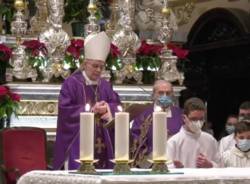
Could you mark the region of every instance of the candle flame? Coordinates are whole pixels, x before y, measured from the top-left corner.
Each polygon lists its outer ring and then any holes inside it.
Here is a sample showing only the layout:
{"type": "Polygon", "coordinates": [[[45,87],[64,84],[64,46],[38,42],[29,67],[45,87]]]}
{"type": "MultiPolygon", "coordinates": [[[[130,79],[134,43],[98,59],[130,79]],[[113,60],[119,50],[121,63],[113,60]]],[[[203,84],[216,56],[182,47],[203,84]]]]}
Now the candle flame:
{"type": "Polygon", "coordinates": [[[85,106],[85,111],[88,112],[90,111],[90,105],[87,103],[85,106]]]}
{"type": "Polygon", "coordinates": [[[121,112],[123,111],[122,106],[117,106],[118,111],[121,112]]]}
{"type": "Polygon", "coordinates": [[[162,109],[160,106],[156,106],[154,110],[155,112],[159,112],[163,110],[162,109]]]}

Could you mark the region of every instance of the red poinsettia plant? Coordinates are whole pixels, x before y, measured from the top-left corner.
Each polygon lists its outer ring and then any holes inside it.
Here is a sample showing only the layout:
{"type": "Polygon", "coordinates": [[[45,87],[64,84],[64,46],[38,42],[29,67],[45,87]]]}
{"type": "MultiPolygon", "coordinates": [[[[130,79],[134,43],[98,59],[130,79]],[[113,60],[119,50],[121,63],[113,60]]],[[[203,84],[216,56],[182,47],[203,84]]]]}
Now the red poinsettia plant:
{"type": "Polygon", "coordinates": [[[140,47],[137,51],[136,60],[136,64],[137,68],[141,68],[144,70],[148,70],[148,67],[152,68],[150,69],[155,69],[159,68],[161,61],[159,57],[160,54],[163,47],[161,44],[150,44],[143,40],[140,47]]]}
{"type": "MultiPolygon", "coordinates": [[[[163,48],[163,46],[162,44],[158,44],[156,43],[150,44],[143,40],[141,43],[141,45],[137,52],[136,59],[137,62],[136,63],[138,68],[143,68],[143,70],[147,70],[149,68],[153,69],[157,69],[160,67],[161,63],[160,57],[159,57],[163,48]]],[[[189,51],[180,47],[173,43],[170,43],[166,46],[174,52],[172,53],[178,57],[178,62],[182,62],[182,64],[184,60],[186,60],[189,53],[189,51]]]]}
{"type": "Polygon", "coordinates": [[[113,66],[114,66],[118,71],[121,67],[119,60],[121,55],[121,53],[118,48],[117,46],[112,43],[111,42],[110,48],[110,52],[106,61],[107,67],[108,70],[112,70],[113,66]]]}
{"type": "Polygon", "coordinates": [[[12,49],[7,46],[3,44],[0,44],[0,66],[1,68],[5,68],[9,66],[9,59],[11,58],[12,54],[12,49]]]}
{"type": "Polygon", "coordinates": [[[83,56],[84,50],[83,52],[84,46],[84,40],[82,39],[73,39],[72,38],[71,43],[66,50],[65,57],[64,59],[65,63],[69,65],[69,68],[76,69],[82,63],[84,59],[84,54],[83,56]]]}
{"type": "Polygon", "coordinates": [[[21,96],[16,93],[11,92],[9,88],[5,86],[0,86],[0,119],[10,117],[13,112],[16,116],[17,115],[17,111],[19,107],[20,97],[21,96]]]}
{"type": "Polygon", "coordinates": [[[28,55],[28,60],[31,65],[31,66],[39,68],[41,66],[45,66],[46,64],[48,53],[47,49],[44,43],[43,43],[38,40],[27,40],[29,41],[25,41],[21,44],[25,46],[25,50],[28,55]]]}

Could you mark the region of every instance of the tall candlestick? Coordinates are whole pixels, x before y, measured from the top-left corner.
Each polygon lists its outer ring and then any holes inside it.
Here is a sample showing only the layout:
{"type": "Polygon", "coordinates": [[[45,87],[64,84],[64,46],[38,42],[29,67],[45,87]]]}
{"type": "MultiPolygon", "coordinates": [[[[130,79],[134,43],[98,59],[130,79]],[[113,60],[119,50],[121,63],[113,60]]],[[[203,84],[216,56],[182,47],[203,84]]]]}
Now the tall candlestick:
{"type": "Polygon", "coordinates": [[[154,112],[153,113],[153,160],[166,160],[166,155],[167,137],[167,133],[166,118],[167,116],[166,112],[160,112],[156,111],[154,112]]]}
{"type": "Polygon", "coordinates": [[[125,161],[129,160],[129,113],[125,112],[116,112],[115,115],[115,160],[121,160],[125,161]]]}
{"type": "MultiPolygon", "coordinates": [[[[94,113],[90,112],[83,112],[81,113],[80,114],[80,160],[93,160],[94,158],[94,113]]],[[[87,103],[86,105],[86,111],[89,111],[89,107],[90,107],[87,103]]]]}

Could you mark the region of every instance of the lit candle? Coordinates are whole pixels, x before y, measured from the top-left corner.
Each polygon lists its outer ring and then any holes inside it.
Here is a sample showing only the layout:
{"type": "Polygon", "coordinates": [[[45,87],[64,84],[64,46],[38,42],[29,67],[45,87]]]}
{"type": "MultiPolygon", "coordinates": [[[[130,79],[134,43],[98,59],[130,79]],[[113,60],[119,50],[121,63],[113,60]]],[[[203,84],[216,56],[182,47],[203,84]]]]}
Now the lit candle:
{"type": "Polygon", "coordinates": [[[89,112],[90,110],[90,105],[88,104],[86,104],[85,109],[86,112],[81,112],[80,115],[80,160],[93,160],[94,158],[94,114],[93,112],[89,112]]]}
{"type": "Polygon", "coordinates": [[[125,112],[122,112],[122,110],[121,106],[118,106],[118,110],[121,112],[116,112],[115,115],[115,160],[121,160],[125,161],[129,160],[129,113],[125,112]]]}
{"type": "Polygon", "coordinates": [[[162,112],[160,107],[156,107],[155,111],[153,113],[153,160],[166,160],[166,154],[167,136],[167,127],[166,122],[167,114],[166,112],[162,112]]]}

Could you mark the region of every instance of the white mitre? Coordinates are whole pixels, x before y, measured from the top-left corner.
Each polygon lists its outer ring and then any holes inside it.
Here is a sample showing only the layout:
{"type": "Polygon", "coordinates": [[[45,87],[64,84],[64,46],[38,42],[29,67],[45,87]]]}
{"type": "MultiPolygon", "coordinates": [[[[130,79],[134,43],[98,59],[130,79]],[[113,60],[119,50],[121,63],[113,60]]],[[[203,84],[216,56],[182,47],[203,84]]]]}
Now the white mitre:
{"type": "Polygon", "coordinates": [[[106,61],[106,59],[110,51],[110,45],[111,43],[109,38],[104,31],[99,33],[93,33],[89,35],[85,38],[84,45],[85,59],[97,60],[106,61]]]}

